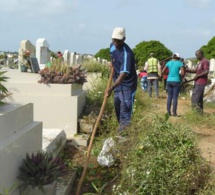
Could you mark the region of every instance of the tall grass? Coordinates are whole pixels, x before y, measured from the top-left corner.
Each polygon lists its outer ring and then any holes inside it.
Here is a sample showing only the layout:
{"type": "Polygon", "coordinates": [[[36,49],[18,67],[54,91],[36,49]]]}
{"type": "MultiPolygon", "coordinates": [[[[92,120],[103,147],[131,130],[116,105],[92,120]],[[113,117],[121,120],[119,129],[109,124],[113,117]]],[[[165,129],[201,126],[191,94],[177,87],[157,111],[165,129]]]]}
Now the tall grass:
{"type": "Polygon", "coordinates": [[[82,68],[86,70],[87,72],[94,73],[101,73],[102,78],[105,77],[109,77],[110,73],[108,65],[104,65],[92,60],[87,59],[89,60],[87,60],[85,59],[82,64],[82,68]]]}
{"type": "Polygon", "coordinates": [[[195,125],[195,126],[207,128],[213,128],[215,125],[215,114],[213,113],[208,113],[200,114],[194,110],[191,110],[187,112],[184,117],[186,123],[190,125],[191,126],[195,125]]]}

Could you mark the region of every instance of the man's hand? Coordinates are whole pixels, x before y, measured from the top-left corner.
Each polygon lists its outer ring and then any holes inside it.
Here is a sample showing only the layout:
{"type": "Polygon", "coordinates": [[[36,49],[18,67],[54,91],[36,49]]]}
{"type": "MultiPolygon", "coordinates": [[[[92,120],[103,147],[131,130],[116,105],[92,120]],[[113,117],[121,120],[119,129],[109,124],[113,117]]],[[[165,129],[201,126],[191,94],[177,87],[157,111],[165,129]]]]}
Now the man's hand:
{"type": "Polygon", "coordinates": [[[189,72],[190,70],[188,66],[189,65],[186,65],[184,66],[185,72],[189,72]]]}
{"type": "Polygon", "coordinates": [[[199,78],[197,74],[194,78],[195,81],[199,78]]]}
{"type": "Polygon", "coordinates": [[[113,65],[112,62],[109,62],[108,65],[110,69],[114,66],[113,65]]]}
{"type": "Polygon", "coordinates": [[[111,87],[105,91],[106,96],[109,97],[110,97],[111,94],[113,90],[113,87],[111,87]]]}
{"type": "Polygon", "coordinates": [[[184,76],[182,79],[182,83],[186,83],[187,81],[187,80],[184,76]]]}

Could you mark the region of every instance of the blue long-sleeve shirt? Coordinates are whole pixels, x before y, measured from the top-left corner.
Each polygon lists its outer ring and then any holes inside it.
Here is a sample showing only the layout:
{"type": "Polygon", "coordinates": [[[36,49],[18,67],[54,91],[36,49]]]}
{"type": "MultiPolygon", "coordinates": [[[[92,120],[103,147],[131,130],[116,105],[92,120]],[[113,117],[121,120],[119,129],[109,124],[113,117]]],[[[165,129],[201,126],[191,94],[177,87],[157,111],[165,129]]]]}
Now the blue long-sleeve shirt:
{"type": "Polygon", "coordinates": [[[113,43],[111,43],[110,48],[111,60],[114,67],[114,81],[119,77],[120,73],[126,73],[127,75],[121,84],[115,88],[115,91],[130,90],[136,90],[137,86],[137,76],[136,72],[134,56],[133,52],[130,48],[126,43],[124,43],[122,48],[118,49],[115,47],[113,43]]]}

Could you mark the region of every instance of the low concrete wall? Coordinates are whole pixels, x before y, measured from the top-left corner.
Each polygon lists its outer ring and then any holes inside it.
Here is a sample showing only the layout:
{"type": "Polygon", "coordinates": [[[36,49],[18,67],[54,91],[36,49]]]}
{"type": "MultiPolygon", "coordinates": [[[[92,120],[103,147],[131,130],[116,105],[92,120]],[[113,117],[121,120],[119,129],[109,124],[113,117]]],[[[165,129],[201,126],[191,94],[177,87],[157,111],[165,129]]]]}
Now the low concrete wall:
{"type": "Polygon", "coordinates": [[[0,107],[0,116],[3,116],[1,117],[0,118],[0,143],[11,136],[17,133],[24,127],[29,124],[33,121],[33,105],[31,104],[29,104],[25,106],[21,106],[16,104],[10,104],[8,105],[7,105],[0,107]]]}
{"type": "Polygon", "coordinates": [[[43,122],[43,126],[48,129],[50,128],[54,129],[55,128],[63,129],[65,131],[67,138],[72,138],[78,131],[78,118],[82,111],[85,103],[85,98],[86,92],[83,90],[82,85],[76,84],[42,84],[38,83],[40,76],[39,74],[31,73],[24,73],[17,70],[9,70],[5,75],[10,78],[8,82],[4,83],[5,87],[13,94],[7,98],[9,102],[13,102],[21,104],[32,103],[34,104],[34,120],[41,121],[43,122]]]}
{"type": "MultiPolygon", "coordinates": [[[[0,148],[0,195],[4,189],[8,189],[14,185],[18,183],[17,177],[19,172],[19,167],[21,166],[22,160],[26,156],[26,152],[30,154],[42,150],[42,123],[33,121],[33,104],[29,104],[22,106],[13,104],[15,105],[6,105],[0,107],[0,133],[1,137],[0,148]]],[[[10,194],[19,195],[18,190],[17,190],[10,194]]]]}

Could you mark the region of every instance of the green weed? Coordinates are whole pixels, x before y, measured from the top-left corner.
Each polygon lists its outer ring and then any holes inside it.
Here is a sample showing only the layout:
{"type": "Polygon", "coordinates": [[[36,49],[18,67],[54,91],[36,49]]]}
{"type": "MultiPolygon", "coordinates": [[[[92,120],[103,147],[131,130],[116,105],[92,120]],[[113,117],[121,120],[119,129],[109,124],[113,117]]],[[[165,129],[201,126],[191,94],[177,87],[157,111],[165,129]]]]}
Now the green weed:
{"type": "Polygon", "coordinates": [[[149,115],[151,122],[146,124],[147,117],[140,124],[133,128],[135,133],[129,135],[129,140],[119,148],[121,157],[120,158],[123,168],[121,172],[121,179],[118,185],[116,185],[113,191],[113,194],[135,194],[139,195],[152,194],[161,194],[170,195],[175,194],[179,195],[186,194],[191,194],[198,191],[198,189],[204,185],[208,178],[207,177],[210,171],[209,167],[202,159],[196,144],[196,139],[192,132],[188,127],[169,123],[166,119],[158,116],[149,115]]]}
{"type": "Polygon", "coordinates": [[[191,126],[195,124],[195,126],[210,128],[213,128],[215,125],[215,114],[211,113],[206,113],[200,114],[194,110],[191,110],[185,114],[184,118],[187,124],[191,125],[191,126]]]}

